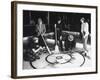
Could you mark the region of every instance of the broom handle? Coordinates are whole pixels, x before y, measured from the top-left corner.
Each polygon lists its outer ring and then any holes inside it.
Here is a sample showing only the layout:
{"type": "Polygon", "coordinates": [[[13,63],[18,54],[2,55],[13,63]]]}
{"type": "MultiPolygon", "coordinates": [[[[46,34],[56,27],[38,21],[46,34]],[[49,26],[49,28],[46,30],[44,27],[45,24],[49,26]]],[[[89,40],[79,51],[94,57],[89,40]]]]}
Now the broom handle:
{"type": "Polygon", "coordinates": [[[50,55],[51,54],[52,54],[46,42],[45,41],[45,40],[42,34],[40,34],[44,42],[47,49],[50,55]]]}
{"type": "Polygon", "coordinates": [[[56,24],[55,25],[55,40],[57,46],[57,35],[56,24]]]}

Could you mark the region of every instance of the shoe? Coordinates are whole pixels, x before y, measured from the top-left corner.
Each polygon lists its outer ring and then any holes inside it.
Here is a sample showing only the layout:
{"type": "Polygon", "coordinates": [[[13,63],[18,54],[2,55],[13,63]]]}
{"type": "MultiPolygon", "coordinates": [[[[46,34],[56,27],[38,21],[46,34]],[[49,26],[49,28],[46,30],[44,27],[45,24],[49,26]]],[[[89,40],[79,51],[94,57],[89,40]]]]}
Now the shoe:
{"type": "Polygon", "coordinates": [[[90,56],[86,55],[89,53],[86,51],[85,50],[82,54],[83,56],[88,58],[89,60],[90,58],[90,56]]]}

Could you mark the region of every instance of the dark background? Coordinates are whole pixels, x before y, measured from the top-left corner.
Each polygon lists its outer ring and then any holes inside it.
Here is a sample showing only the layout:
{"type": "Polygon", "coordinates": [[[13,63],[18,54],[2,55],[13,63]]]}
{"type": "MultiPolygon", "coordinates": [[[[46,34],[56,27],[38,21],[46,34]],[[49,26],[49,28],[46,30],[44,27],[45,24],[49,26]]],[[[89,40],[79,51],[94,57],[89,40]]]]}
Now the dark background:
{"type": "MultiPolygon", "coordinates": [[[[49,32],[53,32],[54,30],[54,24],[58,24],[57,23],[59,16],[63,21],[64,19],[64,23],[69,27],[70,27],[70,31],[79,32],[81,31],[81,26],[80,19],[83,17],[87,19],[89,24],[89,31],[91,34],[90,30],[91,32],[91,25],[90,27],[91,21],[90,17],[91,19],[91,14],[83,13],[76,13],[62,12],[57,12],[43,11],[37,11],[23,10],[23,37],[27,36],[31,36],[35,34],[35,30],[38,18],[42,18],[43,22],[46,26],[46,31],[49,32]]],[[[63,28],[64,30],[67,28],[63,28]]]]}

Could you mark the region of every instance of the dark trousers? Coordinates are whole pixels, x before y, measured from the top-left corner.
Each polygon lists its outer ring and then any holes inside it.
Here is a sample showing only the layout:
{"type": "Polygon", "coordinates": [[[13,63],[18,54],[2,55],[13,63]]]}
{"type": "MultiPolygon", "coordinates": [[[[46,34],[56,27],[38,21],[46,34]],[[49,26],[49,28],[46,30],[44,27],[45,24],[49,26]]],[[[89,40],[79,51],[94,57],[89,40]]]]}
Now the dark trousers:
{"type": "Polygon", "coordinates": [[[61,30],[57,30],[57,39],[59,42],[59,44],[58,44],[62,52],[63,48],[62,43],[62,39],[59,38],[62,36],[62,31],[61,30]]]}
{"type": "Polygon", "coordinates": [[[39,45],[43,47],[44,45],[45,47],[45,44],[41,35],[39,37],[39,45]]]}

